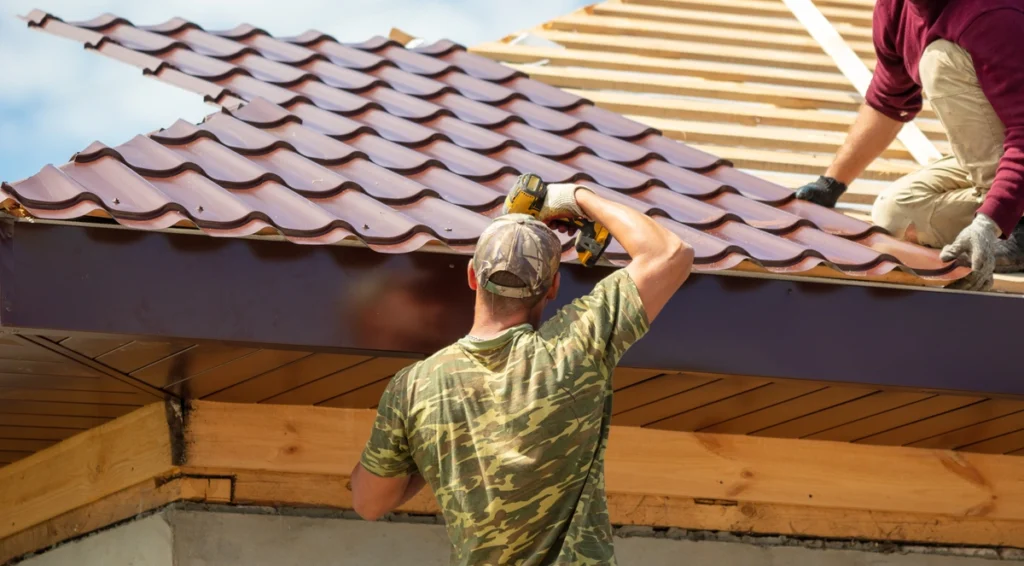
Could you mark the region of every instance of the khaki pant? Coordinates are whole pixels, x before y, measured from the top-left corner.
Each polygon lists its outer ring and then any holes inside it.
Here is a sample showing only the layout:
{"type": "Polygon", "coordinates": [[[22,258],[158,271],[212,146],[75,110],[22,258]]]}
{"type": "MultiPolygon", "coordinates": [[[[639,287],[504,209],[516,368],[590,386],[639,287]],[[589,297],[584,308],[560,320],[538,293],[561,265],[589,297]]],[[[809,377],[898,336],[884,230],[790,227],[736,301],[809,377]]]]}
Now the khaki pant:
{"type": "Polygon", "coordinates": [[[971,56],[963,48],[944,40],[938,40],[928,46],[923,54],[919,68],[923,90],[948,134],[953,154],[904,177],[882,191],[873,206],[872,215],[874,223],[887,229],[897,237],[906,237],[923,245],[939,248],[952,243],[956,237],[972,220],[994,180],[997,168],[1004,151],[1005,127],[981,89],[971,56]]]}

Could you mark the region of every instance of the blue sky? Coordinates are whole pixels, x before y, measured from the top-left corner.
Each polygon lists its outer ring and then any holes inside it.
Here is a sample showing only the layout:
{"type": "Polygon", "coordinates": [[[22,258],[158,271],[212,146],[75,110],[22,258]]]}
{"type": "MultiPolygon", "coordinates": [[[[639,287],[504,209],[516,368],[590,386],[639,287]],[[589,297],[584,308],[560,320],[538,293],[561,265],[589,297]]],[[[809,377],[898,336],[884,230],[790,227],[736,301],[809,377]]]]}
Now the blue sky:
{"type": "Polygon", "coordinates": [[[196,121],[215,110],[195,95],[141,75],[141,70],[85,50],[75,42],[28,29],[17,17],[39,7],[66,20],[89,19],[108,11],[140,24],[160,23],[174,16],[185,17],[209,29],[228,28],[245,21],[276,34],[298,34],[312,27],[344,40],[361,40],[377,34],[386,35],[392,26],[428,39],[449,38],[469,46],[529,28],[592,2],[585,0],[3,0],[0,4],[0,180],[15,181],[33,174],[47,163],[63,164],[76,152],[97,140],[112,146],[138,135],[171,125],[178,117],[196,121]]]}

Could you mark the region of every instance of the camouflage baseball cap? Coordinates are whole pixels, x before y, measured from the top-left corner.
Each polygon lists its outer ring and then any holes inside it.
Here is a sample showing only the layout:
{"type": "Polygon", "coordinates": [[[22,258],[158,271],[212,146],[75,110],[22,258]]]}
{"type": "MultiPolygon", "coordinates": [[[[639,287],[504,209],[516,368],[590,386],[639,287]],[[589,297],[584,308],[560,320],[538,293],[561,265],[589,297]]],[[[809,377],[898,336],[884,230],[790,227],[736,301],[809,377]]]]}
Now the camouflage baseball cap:
{"type": "Polygon", "coordinates": [[[543,223],[528,215],[522,214],[506,214],[496,219],[479,238],[473,260],[473,264],[480,286],[490,292],[502,296],[514,298],[531,298],[546,292],[552,283],[559,266],[561,251],[561,244],[556,234],[543,223]],[[523,283],[516,286],[500,284],[491,278],[502,271],[514,276],[523,283]]]}

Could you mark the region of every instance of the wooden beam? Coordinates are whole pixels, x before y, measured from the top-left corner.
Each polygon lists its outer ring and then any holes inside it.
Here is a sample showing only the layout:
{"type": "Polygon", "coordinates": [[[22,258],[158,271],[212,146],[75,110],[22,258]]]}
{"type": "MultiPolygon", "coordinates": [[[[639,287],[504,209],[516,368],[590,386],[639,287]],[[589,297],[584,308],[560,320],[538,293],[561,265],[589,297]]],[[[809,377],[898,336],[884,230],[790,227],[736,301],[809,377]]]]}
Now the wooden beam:
{"type": "Polygon", "coordinates": [[[740,84],[731,82],[707,80],[680,76],[656,76],[632,74],[623,72],[548,66],[522,65],[509,65],[536,79],[554,86],[581,89],[601,89],[658,94],[681,95],[740,101],[770,103],[784,108],[857,110],[862,103],[861,97],[853,92],[817,91],[777,86],[740,84]]]}
{"type": "MultiPolygon", "coordinates": [[[[852,124],[855,114],[807,109],[790,109],[761,104],[745,104],[726,101],[704,101],[681,98],[652,97],[639,94],[577,89],[566,89],[573,93],[591,100],[602,107],[623,114],[713,122],[727,122],[755,126],[759,125],[839,132],[847,132],[852,124]]],[[[933,141],[944,142],[948,139],[940,123],[931,121],[919,121],[919,127],[933,141]]]]}
{"type": "MultiPolygon", "coordinates": [[[[864,55],[857,45],[850,43],[842,37],[819,8],[810,0],[782,0],[792,13],[806,28],[808,32],[826,53],[835,61],[836,65],[862,96],[866,96],[872,77],[872,73],[861,59],[864,55]]],[[[899,139],[920,165],[927,165],[941,158],[942,154],[938,150],[913,122],[905,124],[898,135],[899,139]]]]}
{"type": "MultiPolygon", "coordinates": [[[[941,544],[1024,545],[1024,487],[1018,479],[1021,461],[1018,457],[955,453],[947,451],[613,427],[606,458],[606,484],[612,523],[816,537],[853,538],[941,544]]],[[[49,466],[46,472],[17,463],[20,474],[0,477],[4,534],[0,560],[30,552],[178,500],[247,504],[352,508],[348,474],[359,458],[375,417],[375,411],[291,406],[229,404],[197,401],[191,404],[178,437],[186,449],[174,460],[169,439],[180,422],[163,419],[164,405],[154,405],[103,426],[102,441],[90,431],[31,457],[49,466]],[[109,458],[91,464],[75,454],[84,450],[83,443],[106,445],[109,458]],[[129,444],[140,457],[125,458],[129,444]],[[163,445],[155,455],[149,445],[163,445]]],[[[411,500],[399,511],[434,514],[440,511],[429,491],[411,500]]]]}
{"type": "Polygon", "coordinates": [[[87,504],[95,502],[128,487],[173,471],[172,452],[172,437],[164,404],[158,402],[71,438],[0,469],[0,539],[87,504]]]}
{"type": "MultiPolygon", "coordinates": [[[[804,33],[771,32],[762,30],[740,33],[720,26],[711,19],[706,22],[708,25],[640,20],[626,18],[593,16],[583,13],[574,13],[545,23],[543,28],[548,29],[633,37],[646,37],[690,41],[701,41],[711,44],[773,49],[809,53],[820,53],[821,49],[815,40],[804,33]]],[[[855,42],[850,46],[859,54],[866,57],[874,57],[873,45],[869,42],[855,42]]]]}
{"type": "MultiPolygon", "coordinates": [[[[768,17],[744,14],[722,13],[711,15],[705,10],[638,5],[613,2],[605,2],[589,7],[589,12],[596,15],[665,22],[691,23],[695,24],[710,23],[722,28],[728,28],[742,30],[793,32],[805,33],[803,26],[791,19],[768,17]]],[[[853,39],[870,41],[872,37],[871,29],[843,24],[842,29],[844,35],[853,39]]]]}
{"type": "MultiPolygon", "coordinates": [[[[753,14],[774,17],[792,17],[787,8],[780,2],[768,0],[625,0],[626,3],[677,8],[702,9],[709,12],[709,18],[713,18],[713,12],[726,13],[753,14]]],[[[829,6],[822,9],[823,14],[832,21],[846,23],[870,28],[872,24],[872,10],[829,6]]]]}
{"type": "Polygon", "coordinates": [[[405,46],[417,38],[414,36],[397,27],[392,27],[388,35],[389,38],[405,46]]]}
{"type": "MultiPolygon", "coordinates": [[[[606,459],[606,484],[608,493],[738,501],[817,508],[934,515],[957,518],[1024,521],[1024,484],[1018,481],[1021,460],[1012,457],[839,443],[661,431],[628,427],[613,427],[606,459]]],[[[195,402],[185,432],[189,449],[183,471],[215,475],[224,470],[302,474],[344,475],[357,462],[374,420],[375,411],[260,405],[242,405],[195,402]]]]}
{"type": "Polygon", "coordinates": [[[93,503],[62,514],[4,539],[0,540],[0,564],[53,545],[80,537],[110,525],[153,510],[177,501],[191,501],[211,503],[227,503],[231,501],[231,479],[182,476],[163,480],[149,479],[119,491],[93,503]]]}
{"type": "Polygon", "coordinates": [[[711,15],[702,10],[683,8],[673,8],[658,6],[650,6],[612,2],[604,2],[588,7],[587,12],[594,15],[639,20],[647,20],[664,23],[669,22],[693,24],[713,24],[720,28],[789,33],[803,33],[803,28],[797,22],[787,19],[747,15],[749,14],[721,14],[711,15]]]}
{"type": "Polygon", "coordinates": [[[852,92],[852,87],[841,74],[770,67],[752,67],[720,62],[679,59],[673,60],[657,57],[619,53],[535,46],[521,44],[513,45],[501,42],[489,42],[471,48],[472,52],[503,62],[516,63],[530,63],[545,61],[547,65],[580,67],[696,77],[725,81],[763,83],[852,92]]]}
{"type": "MultiPolygon", "coordinates": [[[[613,524],[679,528],[744,533],[940,543],[958,540],[965,544],[1008,546],[1018,544],[1021,536],[1013,530],[1018,523],[994,521],[982,518],[955,518],[923,514],[821,509],[797,505],[762,504],[729,500],[700,499],[617,493],[611,492],[608,496],[608,505],[613,524]]],[[[235,473],[233,505],[261,505],[350,509],[353,504],[348,475],[329,475],[259,472],[235,473]]],[[[428,488],[399,508],[399,512],[426,515],[440,514],[440,510],[428,488]]]]}
{"type": "MultiPolygon", "coordinates": [[[[656,118],[645,116],[627,115],[628,118],[650,125],[662,131],[665,136],[688,143],[704,143],[747,148],[783,150],[797,152],[836,153],[845,141],[846,135],[842,133],[832,132],[803,131],[762,126],[751,126],[656,118]]],[[[882,153],[883,158],[911,160],[910,154],[899,142],[895,142],[882,153]]]]}
{"type": "Polygon", "coordinates": [[[835,64],[826,54],[796,53],[782,50],[750,48],[746,47],[711,45],[701,42],[695,42],[652,38],[635,38],[540,29],[535,29],[531,34],[567,47],[577,49],[624,53],[676,59],[681,58],[724,62],[828,72],[835,72],[835,64]]]}
{"type": "Polygon", "coordinates": [[[1024,274],[997,274],[995,277],[994,291],[1000,292],[1018,294],[1024,294],[1024,274]]]}
{"type": "MultiPolygon", "coordinates": [[[[743,169],[762,170],[791,173],[821,174],[832,162],[835,155],[798,153],[702,144],[690,144],[693,146],[733,162],[736,167],[743,169]]],[[[875,180],[894,181],[907,174],[919,170],[915,163],[907,162],[900,162],[878,159],[870,165],[861,178],[867,180],[875,180]]]]}

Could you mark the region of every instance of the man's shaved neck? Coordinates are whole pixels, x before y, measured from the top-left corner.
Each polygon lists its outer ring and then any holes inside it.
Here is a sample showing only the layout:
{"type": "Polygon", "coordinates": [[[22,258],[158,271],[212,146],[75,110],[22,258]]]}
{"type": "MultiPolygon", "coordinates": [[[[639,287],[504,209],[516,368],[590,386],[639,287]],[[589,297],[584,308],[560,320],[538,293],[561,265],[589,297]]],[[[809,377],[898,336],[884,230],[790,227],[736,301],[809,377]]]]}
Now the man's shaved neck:
{"type": "Polygon", "coordinates": [[[488,339],[498,336],[508,329],[524,324],[531,324],[536,328],[539,324],[542,311],[541,305],[529,310],[524,310],[511,313],[497,314],[488,302],[492,295],[485,291],[478,291],[476,297],[474,320],[473,326],[469,333],[473,337],[481,339],[488,339]]]}

